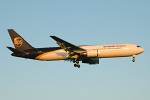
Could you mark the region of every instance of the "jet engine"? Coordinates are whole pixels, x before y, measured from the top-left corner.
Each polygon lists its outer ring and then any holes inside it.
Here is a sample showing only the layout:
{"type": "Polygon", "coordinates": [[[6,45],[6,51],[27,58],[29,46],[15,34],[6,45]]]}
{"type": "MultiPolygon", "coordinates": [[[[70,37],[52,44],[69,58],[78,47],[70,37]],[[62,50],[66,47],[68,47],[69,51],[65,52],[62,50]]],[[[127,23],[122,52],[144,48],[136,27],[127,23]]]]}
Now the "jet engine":
{"type": "Polygon", "coordinates": [[[95,64],[99,64],[99,58],[87,58],[89,59],[84,59],[83,58],[82,63],[95,64]]]}
{"type": "Polygon", "coordinates": [[[85,52],[82,54],[80,55],[86,55],[88,57],[98,57],[98,50],[87,50],[87,52],[85,52]]]}

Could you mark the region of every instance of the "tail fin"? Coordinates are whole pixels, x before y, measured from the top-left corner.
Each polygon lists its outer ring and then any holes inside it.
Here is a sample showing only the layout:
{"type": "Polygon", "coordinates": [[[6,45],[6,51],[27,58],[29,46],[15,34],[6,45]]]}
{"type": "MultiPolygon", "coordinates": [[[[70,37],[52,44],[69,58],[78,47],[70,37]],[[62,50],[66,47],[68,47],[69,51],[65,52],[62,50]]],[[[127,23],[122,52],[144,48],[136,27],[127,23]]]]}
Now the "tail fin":
{"type": "Polygon", "coordinates": [[[16,49],[22,51],[30,49],[33,49],[33,47],[28,43],[18,34],[12,29],[8,29],[9,34],[16,49]]]}

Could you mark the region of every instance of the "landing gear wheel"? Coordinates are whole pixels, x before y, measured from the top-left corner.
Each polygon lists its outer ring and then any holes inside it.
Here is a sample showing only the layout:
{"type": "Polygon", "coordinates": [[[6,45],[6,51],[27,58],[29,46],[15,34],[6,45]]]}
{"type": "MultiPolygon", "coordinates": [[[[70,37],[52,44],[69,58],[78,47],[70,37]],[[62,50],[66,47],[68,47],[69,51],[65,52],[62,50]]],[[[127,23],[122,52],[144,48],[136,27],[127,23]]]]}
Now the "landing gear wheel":
{"type": "Polygon", "coordinates": [[[74,66],[75,67],[76,67],[80,68],[79,61],[78,59],[73,59],[73,63],[75,63],[74,66]]]}
{"type": "Polygon", "coordinates": [[[131,60],[134,62],[135,62],[135,59],[131,60]]]}
{"type": "Polygon", "coordinates": [[[78,68],[80,68],[80,65],[77,65],[78,68]]]}
{"type": "Polygon", "coordinates": [[[74,67],[76,67],[80,68],[80,65],[78,64],[74,64],[74,67]]]}
{"type": "Polygon", "coordinates": [[[133,55],[133,60],[131,61],[135,62],[135,59],[136,55],[133,55]]]}
{"type": "Polygon", "coordinates": [[[75,63],[76,62],[74,58],[73,63],[75,63]]]}
{"type": "Polygon", "coordinates": [[[74,67],[77,67],[76,63],[75,65],[74,63],[74,67]]]}

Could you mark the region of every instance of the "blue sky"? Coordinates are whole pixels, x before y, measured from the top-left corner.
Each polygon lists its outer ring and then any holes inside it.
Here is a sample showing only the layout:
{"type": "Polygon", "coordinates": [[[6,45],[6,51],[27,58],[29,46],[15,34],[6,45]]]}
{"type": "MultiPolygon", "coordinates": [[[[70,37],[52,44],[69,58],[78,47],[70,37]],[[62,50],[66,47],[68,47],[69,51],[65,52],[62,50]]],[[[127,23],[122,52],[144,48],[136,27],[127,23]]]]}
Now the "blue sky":
{"type": "Polygon", "coordinates": [[[150,55],[150,10],[150,0],[86,0],[23,0],[3,0],[0,4],[0,44],[1,50],[0,48],[1,55],[0,60],[1,64],[0,69],[0,99],[3,100],[101,100],[150,100],[150,65],[149,61],[150,55]],[[118,58],[110,58],[100,59],[100,65],[94,65],[82,64],[80,69],[73,67],[73,63],[62,61],[52,61],[46,62],[16,58],[11,56],[11,52],[5,46],[13,46],[9,35],[6,29],[13,29],[17,32],[34,47],[50,47],[57,46],[56,42],[49,37],[51,35],[55,35],[63,39],[76,45],[112,44],[121,43],[131,43],[141,45],[145,50],[145,52],[137,56],[135,64],[132,61],[132,57],[118,58]]]}

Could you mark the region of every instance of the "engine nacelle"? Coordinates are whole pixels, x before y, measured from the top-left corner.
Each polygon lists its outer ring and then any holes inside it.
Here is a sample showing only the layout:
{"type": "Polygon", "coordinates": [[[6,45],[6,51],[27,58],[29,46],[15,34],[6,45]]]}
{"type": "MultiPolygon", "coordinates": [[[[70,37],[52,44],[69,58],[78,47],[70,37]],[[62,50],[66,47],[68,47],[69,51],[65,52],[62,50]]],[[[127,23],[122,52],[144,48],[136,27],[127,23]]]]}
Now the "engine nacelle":
{"type": "Polygon", "coordinates": [[[98,57],[98,50],[88,50],[86,54],[88,58],[89,57],[98,57]]]}
{"type": "Polygon", "coordinates": [[[99,58],[90,58],[88,59],[84,59],[83,58],[82,63],[95,64],[99,64],[99,58]]]}

